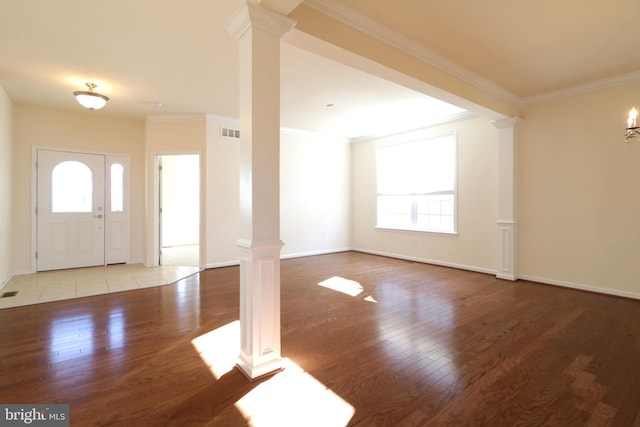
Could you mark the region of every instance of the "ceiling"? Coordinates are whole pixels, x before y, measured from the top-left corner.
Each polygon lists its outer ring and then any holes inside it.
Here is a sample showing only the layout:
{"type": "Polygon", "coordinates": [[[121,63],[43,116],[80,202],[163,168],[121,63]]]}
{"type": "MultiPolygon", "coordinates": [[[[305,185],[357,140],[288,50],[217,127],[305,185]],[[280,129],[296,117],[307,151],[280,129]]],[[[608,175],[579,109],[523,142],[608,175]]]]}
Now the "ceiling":
{"type": "MultiPolygon", "coordinates": [[[[0,7],[0,84],[15,103],[81,111],[71,92],[84,89],[85,81],[98,83],[97,91],[112,98],[103,110],[90,113],[137,118],[155,114],[207,113],[230,118],[238,118],[238,62],[237,43],[223,26],[243,0],[148,0],[120,1],[72,0],[2,0],[0,7]]],[[[378,34],[419,45],[433,63],[466,80],[488,83],[515,104],[594,83],[640,80],[640,51],[635,46],[640,37],[640,2],[636,0],[538,0],[534,1],[478,0],[307,0],[310,6],[328,11],[339,19],[378,34]]],[[[440,117],[458,113],[459,109],[446,107],[426,95],[303,50],[285,41],[282,45],[282,126],[356,138],[422,127],[440,117]]]]}
{"type": "Polygon", "coordinates": [[[393,4],[382,0],[321,0],[319,4],[329,4],[324,8],[336,10],[341,7],[348,7],[343,14],[364,16],[426,48],[436,55],[444,58],[463,69],[458,73],[481,77],[494,83],[521,100],[572,87],[640,71],[640,51],[636,48],[640,37],[640,0],[546,0],[524,1],[502,0],[460,0],[452,1],[430,0],[394,0],[393,4]]]}

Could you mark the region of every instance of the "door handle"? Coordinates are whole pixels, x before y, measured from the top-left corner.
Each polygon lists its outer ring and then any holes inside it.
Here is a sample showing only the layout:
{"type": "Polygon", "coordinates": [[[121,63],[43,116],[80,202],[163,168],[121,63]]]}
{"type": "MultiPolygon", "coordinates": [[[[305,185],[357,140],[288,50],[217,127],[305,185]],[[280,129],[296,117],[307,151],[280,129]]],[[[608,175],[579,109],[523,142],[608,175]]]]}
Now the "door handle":
{"type": "Polygon", "coordinates": [[[104,215],[101,214],[93,216],[95,218],[99,218],[100,220],[103,216],[104,215]]]}

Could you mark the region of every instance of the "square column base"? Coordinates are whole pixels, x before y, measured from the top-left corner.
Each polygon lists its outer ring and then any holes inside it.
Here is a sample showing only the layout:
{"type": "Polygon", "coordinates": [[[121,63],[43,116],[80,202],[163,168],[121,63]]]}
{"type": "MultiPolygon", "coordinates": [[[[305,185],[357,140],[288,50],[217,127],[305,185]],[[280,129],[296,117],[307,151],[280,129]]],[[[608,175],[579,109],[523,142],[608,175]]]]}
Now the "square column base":
{"type": "Polygon", "coordinates": [[[515,221],[503,220],[497,222],[498,230],[498,248],[499,252],[498,257],[498,270],[496,277],[500,279],[515,281],[518,279],[516,270],[515,259],[515,240],[516,226],[515,221]]]}
{"type": "Polygon", "coordinates": [[[241,349],[237,366],[243,374],[252,380],[277,372],[283,368],[281,355],[280,332],[280,251],[283,244],[279,241],[256,242],[245,240],[239,240],[238,245],[242,251],[240,262],[240,342],[241,349]]]}
{"type": "Polygon", "coordinates": [[[284,370],[282,359],[278,359],[278,360],[261,367],[260,366],[258,370],[254,367],[245,365],[238,362],[234,367],[239,371],[251,382],[255,382],[272,376],[284,370]]]}

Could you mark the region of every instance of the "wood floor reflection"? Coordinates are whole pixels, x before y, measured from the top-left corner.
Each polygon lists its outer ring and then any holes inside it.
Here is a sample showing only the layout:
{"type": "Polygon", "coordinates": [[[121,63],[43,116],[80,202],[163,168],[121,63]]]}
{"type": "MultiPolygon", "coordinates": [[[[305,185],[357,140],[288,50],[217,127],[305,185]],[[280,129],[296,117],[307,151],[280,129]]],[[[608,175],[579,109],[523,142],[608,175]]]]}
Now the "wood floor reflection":
{"type": "Polygon", "coordinates": [[[520,281],[513,283],[482,274],[352,252],[282,260],[282,352],[288,364],[282,374],[251,384],[236,369],[222,369],[238,349],[233,324],[238,319],[239,273],[237,266],[207,270],[171,285],[0,310],[0,403],[68,403],[71,407],[71,425],[155,426],[338,425],[371,426],[494,426],[581,425],[640,426],[640,302],[520,281]]]}

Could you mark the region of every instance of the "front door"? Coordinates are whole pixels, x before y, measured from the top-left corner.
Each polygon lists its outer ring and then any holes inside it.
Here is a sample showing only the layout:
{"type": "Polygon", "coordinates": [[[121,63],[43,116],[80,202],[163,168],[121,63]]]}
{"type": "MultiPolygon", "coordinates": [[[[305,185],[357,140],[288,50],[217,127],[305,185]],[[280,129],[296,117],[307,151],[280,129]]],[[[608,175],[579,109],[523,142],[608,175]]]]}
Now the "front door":
{"type": "Polygon", "coordinates": [[[37,271],[105,265],[104,245],[105,207],[105,155],[43,150],[38,150],[37,157],[37,271]]]}

